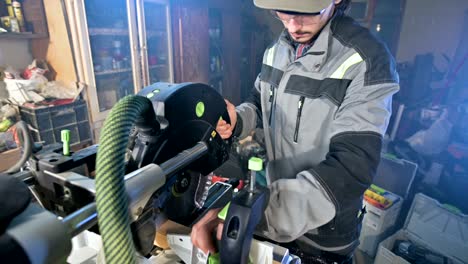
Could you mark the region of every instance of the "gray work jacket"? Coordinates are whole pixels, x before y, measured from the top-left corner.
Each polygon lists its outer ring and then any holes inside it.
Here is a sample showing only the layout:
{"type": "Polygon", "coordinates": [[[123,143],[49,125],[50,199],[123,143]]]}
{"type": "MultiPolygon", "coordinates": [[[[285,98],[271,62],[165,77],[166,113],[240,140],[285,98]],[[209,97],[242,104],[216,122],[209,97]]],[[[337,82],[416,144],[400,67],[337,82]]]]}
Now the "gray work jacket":
{"type": "Polygon", "coordinates": [[[250,99],[237,107],[238,119],[234,134],[242,138],[258,126],[263,128],[268,159],[267,180],[270,191],[270,201],[265,213],[268,227],[263,234],[273,240],[280,242],[296,241],[306,249],[310,246],[326,251],[345,252],[356,247],[359,234],[360,220],[359,215],[362,205],[362,195],[371,183],[380,159],[381,143],[390,118],[392,97],[399,89],[395,61],[385,45],[379,41],[366,29],[360,26],[349,17],[340,15],[332,18],[321,32],[313,45],[305,54],[296,59],[293,44],[286,30],[264,53],[262,69],[257,79],[250,99]]]}

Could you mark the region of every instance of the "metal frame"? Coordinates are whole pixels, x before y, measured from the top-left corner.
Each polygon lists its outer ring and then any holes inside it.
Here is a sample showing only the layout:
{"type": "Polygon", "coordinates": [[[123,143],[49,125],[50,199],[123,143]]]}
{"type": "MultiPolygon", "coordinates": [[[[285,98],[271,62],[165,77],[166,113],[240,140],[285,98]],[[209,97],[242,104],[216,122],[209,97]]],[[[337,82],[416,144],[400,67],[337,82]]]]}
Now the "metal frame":
{"type": "Polygon", "coordinates": [[[137,16],[140,47],[141,66],[143,83],[144,86],[147,86],[151,84],[149,70],[148,59],[147,40],[146,31],[145,14],[144,3],[146,2],[160,4],[165,5],[166,13],[166,32],[168,37],[168,41],[167,45],[168,49],[168,55],[169,81],[174,83],[173,55],[171,22],[170,5],[169,0],[137,0],[136,3],[137,16]]]}
{"type": "Polygon", "coordinates": [[[136,0],[136,6],[138,29],[138,34],[140,46],[141,69],[143,85],[148,87],[149,79],[148,55],[147,47],[146,36],[146,28],[144,8],[144,0],[136,0]]]}
{"type": "Polygon", "coordinates": [[[72,31],[72,38],[76,45],[74,45],[74,53],[76,53],[76,59],[78,64],[77,69],[78,67],[79,80],[87,84],[88,84],[87,97],[93,123],[99,120],[105,119],[107,112],[100,112],[99,108],[96,85],[96,82],[94,78],[94,68],[92,62],[92,58],[88,32],[85,8],[83,1],[69,0],[71,1],[66,1],[70,16],[70,27],[72,31]]]}
{"type": "MultiPolygon", "coordinates": [[[[75,65],[76,63],[75,70],[76,68],[78,82],[86,83],[85,80],[85,75],[84,71],[85,71],[83,60],[82,49],[81,50],[83,38],[79,32],[77,24],[77,16],[78,14],[76,5],[75,0],[63,0],[65,6],[68,19],[67,21],[69,26],[71,41],[72,39],[72,49],[75,65]]],[[[89,89],[84,90],[85,97],[89,98],[88,93],[89,93],[89,89]]],[[[91,111],[89,111],[89,115],[91,118],[91,120],[95,119],[91,111]]],[[[88,99],[88,106],[91,110],[91,104],[88,99]]]]}
{"type": "Polygon", "coordinates": [[[138,32],[137,15],[136,5],[134,0],[126,0],[127,6],[127,15],[128,19],[129,31],[130,44],[133,48],[131,50],[132,66],[134,81],[134,92],[136,93],[143,87],[142,83],[141,70],[139,55],[139,51],[140,47],[138,41],[138,35],[137,37],[138,32]]]}

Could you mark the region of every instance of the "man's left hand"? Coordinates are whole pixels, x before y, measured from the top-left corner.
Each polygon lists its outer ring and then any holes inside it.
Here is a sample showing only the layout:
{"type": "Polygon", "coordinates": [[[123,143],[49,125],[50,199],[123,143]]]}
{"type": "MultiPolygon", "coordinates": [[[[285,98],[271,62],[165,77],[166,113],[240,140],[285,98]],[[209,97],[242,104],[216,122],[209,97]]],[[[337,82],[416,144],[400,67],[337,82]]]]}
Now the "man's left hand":
{"type": "Polygon", "coordinates": [[[221,240],[223,225],[223,221],[217,217],[222,208],[218,209],[211,209],[192,227],[191,238],[193,245],[201,250],[206,254],[211,253],[216,253],[217,251],[213,237],[212,233],[216,230],[216,239],[221,240]]]}

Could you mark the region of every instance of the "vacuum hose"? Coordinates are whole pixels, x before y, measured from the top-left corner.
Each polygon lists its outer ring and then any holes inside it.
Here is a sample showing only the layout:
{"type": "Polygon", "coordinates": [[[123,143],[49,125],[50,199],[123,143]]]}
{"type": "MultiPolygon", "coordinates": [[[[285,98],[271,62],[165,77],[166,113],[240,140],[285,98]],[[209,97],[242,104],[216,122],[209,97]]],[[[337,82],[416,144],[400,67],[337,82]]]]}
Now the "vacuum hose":
{"type": "Polygon", "coordinates": [[[136,263],[135,249],[130,228],[130,218],[128,210],[128,199],[124,184],[125,166],[125,154],[130,132],[135,121],[145,115],[152,107],[151,103],[146,97],[131,95],[123,98],[113,107],[109,115],[105,121],[103,129],[101,130],[100,145],[97,153],[96,168],[96,200],[99,228],[102,238],[106,262],[107,264],[118,263],[136,263]]]}

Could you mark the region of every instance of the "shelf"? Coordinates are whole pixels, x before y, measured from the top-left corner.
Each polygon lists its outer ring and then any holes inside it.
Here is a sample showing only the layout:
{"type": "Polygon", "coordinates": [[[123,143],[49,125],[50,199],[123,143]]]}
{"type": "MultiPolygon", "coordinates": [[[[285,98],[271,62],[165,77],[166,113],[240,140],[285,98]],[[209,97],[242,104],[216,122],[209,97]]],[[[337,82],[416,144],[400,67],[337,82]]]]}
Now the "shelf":
{"type": "Polygon", "coordinates": [[[147,38],[157,37],[166,36],[167,34],[167,32],[165,31],[157,31],[149,30],[151,31],[147,31],[146,36],[147,34],[147,38]]]}
{"type": "Polygon", "coordinates": [[[95,72],[95,75],[98,76],[108,75],[113,74],[117,74],[130,72],[133,70],[130,68],[125,68],[127,69],[123,69],[113,70],[105,71],[95,72]]]}
{"type": "Polygon", "coordinates": [[[101,35],[110,36],[125,36],[129,35],[129,31],[127,29],[113,28],[89,28],[89,35],[92,36],[97,36],[101,35]]]}
{"type": "Polygon", "coordinates": [[[26,32],[16,33],[10,32],[6,32],[4,33],[0,33],[0,38],[9,39],[34,39],[47,38],[49,34],[45,33],[38,33],[26,32]]]}
{"type": "Polygon", "coordinates": [[[160,65],[155,65],[149,66],[149,69],[152,70],[156,69],[167,68],[168,66],[164,64],[158,64],[160,65]]]}

